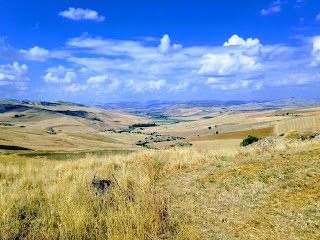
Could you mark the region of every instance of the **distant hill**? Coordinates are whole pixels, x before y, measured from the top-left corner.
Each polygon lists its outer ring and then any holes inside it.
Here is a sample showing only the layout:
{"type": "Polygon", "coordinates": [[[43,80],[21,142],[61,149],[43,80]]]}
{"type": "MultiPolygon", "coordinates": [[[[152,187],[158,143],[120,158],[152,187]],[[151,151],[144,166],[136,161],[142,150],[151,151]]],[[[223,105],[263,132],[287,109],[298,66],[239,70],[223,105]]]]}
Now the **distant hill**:
{"type": "Polygon", "coordinates": [[[79,104],[68,102],[45,102],[47,101],[36,102],[20,101],[22,102],[6,101],[0,101],[0,145],[6,145],[24,147],[32,149],[75,150],[99,149],[112,148],[131,148],[135,146],[134,143],[142,137],[136,136],[129,136],[120,140],[118,136],[105,134],[106,131],[121,131],[121,129],[127,129],[131,124],[148,123],[147,119],[124,112],[113,110],[107,110],[89,107],[79,104]]]}
{"type": "Polygon", "coordinates": [[[226,101],[218,100],[201,100],[179,101],[169,101],[155,100],[144,102],[146,103],[132,102],[104,103],[105,104],[94,103],[88,104],[91,106],[107,109],[116,109],[127,112],[142,116],[154,116],[156,111],[157,115],[179,116],[185,116],[178,113],[182,112],[186,112],[186,109],[193,109],[188,111],[189,112],[188,116],[192,116],[192,111],[197,115],[203,115],[218,111],[253,111],[274,110],[284,108],[306,107],[311,106],[320,106],[320,100],[308,100],[304,99],[290,98],[290,99],[271,101],[266,100],[264,101],[252,101],[230,100],[226,101]]]}

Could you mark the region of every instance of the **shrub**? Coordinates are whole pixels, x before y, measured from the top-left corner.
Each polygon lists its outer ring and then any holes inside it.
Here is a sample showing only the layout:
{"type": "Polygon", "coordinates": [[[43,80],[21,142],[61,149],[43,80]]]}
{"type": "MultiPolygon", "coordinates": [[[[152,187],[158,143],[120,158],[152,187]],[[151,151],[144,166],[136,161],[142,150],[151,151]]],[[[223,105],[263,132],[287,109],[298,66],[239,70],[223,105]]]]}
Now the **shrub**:
{"type": "Polygon", "coordinates": [[[260,138],[253,136],[249,135],[247,138],[243,139],[243,140],[240,144],[240,146],[246,146],[251,144],[260,140],[260,138]]]}

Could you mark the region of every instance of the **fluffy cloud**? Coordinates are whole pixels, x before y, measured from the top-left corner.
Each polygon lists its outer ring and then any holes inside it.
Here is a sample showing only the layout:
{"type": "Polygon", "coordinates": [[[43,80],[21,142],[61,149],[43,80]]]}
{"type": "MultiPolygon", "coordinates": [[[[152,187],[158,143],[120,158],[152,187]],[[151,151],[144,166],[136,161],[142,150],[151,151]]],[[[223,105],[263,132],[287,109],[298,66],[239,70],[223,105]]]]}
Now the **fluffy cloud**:
{"type": "Polygon", "coordinates": [[[26,60],[37,61],[42,61],[47,60],[50,56],[50,52],[47,50],[43,48],[36,46],[26,50],[27,49],[19,49],[21,50],[16,49],[8,44],[2,39],[0,37],[0,57],[4,58],[5,59],[13,59],[16,61],[22,61],[26,60]]]}
{"type": "Polygon", "coordinates": [[[189,86],[190,84],[186,81],[182,81],[176,84],[170,84],[169,87],[169,92],[182,92],[186,90],[189,86]]]}
{"type": "Polygon", "coordinates": [[[22,61],[39,61],[41,62],[49,60],[50,58],[63,59],[64,59],[71,56],[71,52],[68,50],[62,49],[64,50],[50,50],[50,51],[44,48],[37,46],[27,49],[17,49],[13,47],[8,44],[0,37],[0,57],[7,60],[22,61]]]}
{"type": "Polygon", "coordinates": [[[65,68],[65,67],[60,65],[60,66],[47,69],[47,73],[44,77],[45,82],[50,83],[69,83],[75,80],[77,76],[73,69],[69,68],[65,68]]]}
{"type": "MultiPolygon", "coordinates": [[[[228,41],[223,44],[224,47],[215,53],[211,53],[203,55],[200,68],[197,73],[204,76],[217,77],[229,77],[229,80],[236,77],[236,78],[243,77],[243,75],[254,74],[261,69],[262,64],[261,49],[263,47],[260,43],[259,39],[255,39],[249,38],[245,40],[237,35],[233,35],[228,41]]],[[[240,84],[237,82],[232,89],[236,89],[236,86],[241,86],[245,87],[246,80],[240,84]]],[[[225,86],[223,85],[219,84],[215,86],[225,86]]],[[[212,80],[213,78],[209,78],[212,80]]]]}
{"type": "Polygon", "coordinates": [[[268,8],[264,9],[263,8],[260,12],[260,14],[263,16],[269,15],[281,12],[282,8],[281,7],[283,3],[282,4],[281,0],[276,0],[272,2],[268,8]]]}
{"type": "MultiPolygon", "coordinates": [[[[308,59],[304,57],[303,47],[291,47],[280,45],[262,45],[259,39],[253,38],[244,39],[235,34],[220,46],[196,46],[186,47],[176,44],[172,44],[169,36],[166,34],[160,39],[159,43],[127,40],[118,40],[98,38],[86,35],[68,40],[67,45],[79,52],[87,53],[86,57],[71,57],[67,60],[82,70],[82,75],[87,74],[86,82],[93,86],[95,82],[107,83],[109,79],[117,78],[119,83],[124,86],[120,91],[127,92],[137,92],[141,93],[151,91],[174,92],[182,92],[188,89],[204,89],[204,85],[210,85],[214,89],[261,89],[267,86],[290,85],[298,84],[299,80],[289,77],[289,73],[299,77],[299,71],[306,71],[300,66],[304,61],[308,65],[308,59]],[[208,77],[223,79],[223,81],[209,84],[208,77]],[[287,79],[286,82],[280,79],[287,79]]],[[[313,79],[311,72],[306,75],[313,79]]],[[[313,57],[317,55],[314,49],[313,57]]]]}
{"type": "Polygon", "coordinates": [[[62,11],[58,15],[66,18],[77,21],[82,20],[92,20],[94,21],[101,22],[105,20],[105,17],[100,15],[95,11],[94,10],[78,8],[74,8],[70,7],[68,10],[62,11]]]}
{"type": "Polygon", "coordinates": [[[24,64],[21,65],[17,62],[13,62],[13,64],[0,65],[0,86],[9,85],[21,85],[22,82],[28,78],[23,77],[28,69],[28,66],[24,64]]]}
{"type": "Polygon", "coordinates": [[[127,86],[128,90],[135,92],[145,92],[154,91],[158,91],[166,86],[166,81],[162,79],[160,80],[153,80],[141,81],[132,80],[132,79],[128,81],[127,86]]]}
{"type": "Polygon", "coordinates": [[[118,80],[116,79],[108,79],[106,75],[102,76],[100,76],[90,77],[85,84],[78,83],[74,83],[70,85],[65,86],[63,90],[67,92],[75,93],[87,91],[91,93],[91,95],[96,95],[109,93],[115,91],[119,88],[120,84],[118,80]]]}
{"type": "Polygon", "coordinates": [[[105,82],[107,79],[107,75],[102,75],[100,76],[90,77],[87,81],[88,84],[99,84],[105,82]]]}
{"type": "Polygon", "coordinates": [[[46,60],[49,56],[49,51],[43,48],[41,48],[37,46],[34,47],[27,50],[20,50],[20,53],[24,55],[26,59],[31,60],[38,61],[42,61],[46,60]]]}
{"type": "Polygon", "coordinates": [[[75,93],[82,91],[87,90],[88,86],[86,85],[76,84],[72,84],[70,85],[65,87],[64,90],[68,92],[75,93]]]}
{"type": "Polygon", "coordinates": [[[157,53],[156,49],[148,48],[144,47],[141,43],[137,41],[123,40],[103,39],[98,37],[94,38],[86,35],[82,35],[81,37],[69,39],[67,45],[75,48],[86,49],[93,53],[101,54],[111,56],[117,56],[121,55],[128,56],[134,58],[153,58],[157,53]]]}
{"type": "Polygon", "coordinates": [[[170,47],[170,39],[168,35],[166,34],[162,37],[164,38],[161,38],[160,42],[159,49],[162,53],[165,53],[169,51],[170,47]]]}
{"type": "Polygon", "coordinates": [[[89,87],[103,93],[109,93],[113,91],[117,90],[120,84],[118,80],[114,78],[111,79],[107,74],[103,75],[100,75],[92,77],[90,77],[87,81],[86,87],[89,88],[89,87]]]}
{"type": "Polygon", "coordinates": [[[263,84],[261,81],[245,80],[238,80],[231,82],[226,78],[217,78],[211,77],[207,79],[206,84],[210,86],[211,86],[212,89],[231,90],[242,89],[255,89],[257,90],[262,88],[263,84]]]}
{"type": "Polygon", "coordinates": [[[171,51],[176,51],[182,48],[182,45],[178,44],[173,44],[171,47],[171,42],[170,37],[166,34],[161,38],[160,42],[159,49],[161,53],[167,53],[171,51]]]}
{"type": "MultiPolygon", "coordinates": [[[[7,51],[8,46],[0,43],[0,56],[6,55],[8,58],[37,61],[50,61],[50,58],[58,58],[61,65],[47,69],[42,77],[45,82],[58,84],[54,87],[57,91],[94,96],[121,96],[140,96],[145,94],[148,99],[150,94],[154,92],[164,97],[185,97],[185,95],[198,97],[205,93],[207,98],[212,93],[217,94],[221,90],[239,91],[243,89],[256,91],[281,86],[309,86],[319,83],[320,49],[320,35],[306,40],[295,46],[277,45],[262,45],[257,38],[242,38],[236,34],[221,42],[221,45],[184,47],[178,44],[173,44],[168,34],[164,35],[156,41],[142,40],[119,40],[94,37],[85,34],[79,37],[68,39],[66,48],[59,50],[47,50],[36,46],[26,50],[7,51]],[[310,49],[308,53],[305,49],[310,49]]],[[[0,66],[0,85],[5,85],[24,82],[28,67],[23,64],[14,63],[0,66]]]]}
{"type": "Polygon", "coordinates": [[[243,40],[245,39],[239,37],[239,36],[235,34],[229,40],[222,45],[225,46],[244,46],[248,47],[257,46],[261,46],[259,39],[255,39],[249,38],[247,40],[243,40]]]}
{"type": "Polygon", "coordinates": [[[202,65],[198,73],[202,75],[225,76],[233,75],[238,73],[244,73],[257,70],[262,65],[257,62],[256,57],[247,56],[240,52],[240,53],[215,54],[208,54],[203,57],[202,65]]]}
{"type": "Polygon", "coordinates": [[[166,85],[166,81],[164,80],[151,80],[147,82],[147,88],[151,90],[159,90],[165,86],[166,85]]]}

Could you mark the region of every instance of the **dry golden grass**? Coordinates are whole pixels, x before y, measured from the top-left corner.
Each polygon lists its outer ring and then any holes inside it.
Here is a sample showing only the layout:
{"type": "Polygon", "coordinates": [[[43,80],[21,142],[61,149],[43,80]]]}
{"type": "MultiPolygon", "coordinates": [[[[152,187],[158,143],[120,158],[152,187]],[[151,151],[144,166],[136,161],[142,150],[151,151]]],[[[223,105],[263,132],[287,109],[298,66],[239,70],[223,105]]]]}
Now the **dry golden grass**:
{"type": "Polygon", "coordinates": [[[0,239],[6,239],[130,239],[187,238],[189,230],[193,234],[191,229],[183,229],[187,226],[179,221],[168,207],[169,195],[158,183],[160,163],[147,152],[142,152],[125,157],[115,156],[108,158],[100,158],[90,157],[76,161],[65,162],[49,161],[37,159],[17,159],[10,156],[3,156],[0,163],[0,239]],[[114,174],[121,187],[121,189],[114,183],[113,190],[105,197],[96,196],[90,189],[90,184],[96,171],[98,176],[107,177],[114,181],[110,174],[114,174]]]}
{"type": "Polygon", "coordinates": [[[0,155],[0,238],[5,239],[93,239],[194,239],[319,239],[320,216],[318,210],[320,206],[320,176],[319,171],[320,141],[311,141],[281,141],[276,145],[268,147],[249,147],[237,149],[218,149],[214,150],[186,148],[176,148],[158,151],[154,150],[142,150],[133,154],[102,157],[88,156],[84,159],[69,161],[52,161],[40,159],[27,159],[11,155],[0,155]],[[99,176],[113,180],[112,173],[118,181],[121,191],[116,184],[108,195],[101,197],[94,194],[89,187],[95,173],[99,176]]]}
{"type": "MultiPolygon", "coordinates": [[[[282,126],[297,126],[295,119],[283,122],[296,116],[287,116],[275,117],[274,111],[250,113],[225,113],[210,119],[203,119],[197,116],[197,121],[148,128],[143,130],[163,134],[190,137],[186,141],[194,143],[192,147],[157,150],[139,149],[134,143],[145,138],[145,135],[106,133],[98,132],[108,126],[127,126],[143,119],[124,114],[100,112],[100,110],[72,106],[73,110],[89,110],[103,118],[109,125],[101,126],[85,120],[66,117],[48,120],[46,116],[37,116],[35,121],[26,123],[27,128],[11,127],[0,127],[0,144],[21,146],[46,150],[67,150],[71,151],[103,149],[136,149],[136,152],[126,155],[117,155],[100,157],[89,155],[83,159],[63,161],[48,160],[39,158],[31,159],[0,151],[0,239],[213,239],[320,239],[320,173],[320,141],[311,140],[301,141],[303,133],[287,133],[277,144],[264,147],[239,147],[240,141],[249,135],[264,137],[273,135],[273,126],[276,121],[282,126]],[[105,196],[96,196],[91,188],[91,182],[96,172],[98,176],[113,180],[112,174],[116,177],[121,189],[114,183],[113,189],[105,196]],[[53,126],[58,133],[55,135],[47,135],[43,128],[53,126]],[[217,130],[221,133],[217,135],[208,135],[217,130]],[[213,127],[209,132],[208,126],[213,127]]],[[[315,116],[317,113],[311,109],[304,111],[300,109],[302,116],[315,116]]],[[[311,123],[310,119],[300,119],[305,124],[311,123]]],[[[183,113],[187,115],[193,111],[183,113]]]]}
{"type": "Polygon", "coordinates": [[[134,143],[141,140],[146,136],[134,134],[121,134],[123,135],[115,134],[109,134],[96,132],[86,133],[81,133],[77,131],[67,132],[59,132],[55,135],[48,134],[45,129],[31,129],[29,128],[23,129],[16,127],[4,127],[0,126],[0,145],[23,146],[31,149],[40,150],[70,151],[92,150],[107,149],[139,149],[134,143]]]}
{"type": "Polygon", "coordinates": [[[320,166],[319,158],[320,154],[320,143],[315,141],[299,142],[283,142],[271,148],[243,148],[237,152],[230,153],[192,168],[187,168],[172,176],[167,182],[173,199],[172,206],[177,211],[181,218],[188,218],[197,228],[201,239],[320,239],[320,215],[318,210],[320,206],[320,176],[319,172],[320,166]]]}
{"type": "MultiPolygon", "coordinates": [[[[23,104],[25,111],[21,112],[17,111],[11,111],[0,114],[0,123],[9,123],[14,126],[0,126],[0,145],[9,145],[20,146],[38,150],[50,150],[69,151],[86,150],[109,149],[131,149],[138,148],[133,144],[144,137],[133,134],[121,136],[119,135],[109,135],[102,133],[103,130],[127,128],[129,125],[148,122],[149,120],[144,118],[117,111],[100,109],[78,106],[58,105],[60,106],[47,106],[27,104],[23,104]],[[57,135],[51,135],[47,133],[47,128],[53,128],[57,135]],[[15,117],[15,115],[21,115],[25,115],[21,117],[15,117]],[[73,117],[71,113],[75,114],[73,117]]],[[[4,108],[0,103],[0,107],[4,108]]]]}
{"type": "MultiPolygon", "coordinates": [[[[218,131],[221,133],[228,132],[234,132],[253,129],[266,128],[273,127],[272,123],[276,120],[279,120],[279,118],[274,118],[273,111],[267,111],[262,113],[250,112],[243,113],[239,112],[230,112],[226,113],[218,114],[213,118],[207,119],[203,119],[203,117],[193,117],[189,119],[197,120],[190,122],[181,122],[177,124],[159,126],[146,129],[147,132],[153,131],[161,134],[168,135],[181,136],[187,138],[193,138],[199,136],[208,135],[218,131]]],[[[182,118],[186,120],[189,118],[182,118]]]]}
{"type": "Polygon", "coordinates": [[[286,133],[292,130],[296,130],[301,131],[307,130],[320,131],[320,115],[317,116],[303,117],[289,120],[280,122],[275,125],[275,132],[278,134],[286,133]]]}
{"type": "Polygon", "coordinates": [[[256,136],[261,138],[268,137],[273,135],[273,128],[271,127],[267,128],[255,129],[241,131],[229,132],[218,134],[206,136],[204,136],[188,139],[190,141],[202,141],[213,140],[232,139],[241,139],[245,138],[249,135],[256,136]]]}
{"type": "Polygon", "coordinates": [[[195,141],[191,141],[189,142],[193,144],[191,147],[200,151],[221,151],[221,149],[224,149],[226,151],[233,151],[239,149],[240,143],[243,140],[237,139],[223,139],[219,140],[213,140],[195,141]]]}

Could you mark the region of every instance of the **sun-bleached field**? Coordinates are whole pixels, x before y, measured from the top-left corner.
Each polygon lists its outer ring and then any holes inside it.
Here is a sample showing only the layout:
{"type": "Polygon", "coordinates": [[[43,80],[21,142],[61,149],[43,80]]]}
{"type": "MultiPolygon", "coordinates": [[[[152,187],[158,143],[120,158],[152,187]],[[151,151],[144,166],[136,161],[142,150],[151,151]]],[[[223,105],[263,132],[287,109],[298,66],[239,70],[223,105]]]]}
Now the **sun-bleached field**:
{"type": "Polygon", "coordinates": [[[14,155],[0,155],[0,239],[194,239],[318,239],[320,235],[319,229],[320,185],[319,163],[320,140],[288,141],[284,139],[275,145],[267,147],[252,147],[237,149],[216,149],[176,148],[165,150],[144,150],[126,155],[117,155],[101,157],[90,155],[82,159],[63,161],[24,158],[14,155]],[[96,195],[90,184],[95,175],[112,181],[112,187],[105,196],[96,195]]]}
{"type": "Polygon", "coordinates": [[[275,125],[275,133],[280,134],[288,132],[292,130],[307,131],[305,130],[314,131],[320,131],[320,115],[317,116],[301,117],[300,118],[292,119],[280,122],[275,125]]]}
{"type": "Polygon", "coordinates": [[[19,146],[36,150],[67,151],[84,151],[106,149],[137,149],[136,142],[145,138],[137,134],[121,134],[114,133],[110,134],[103,132],[112,129],[119,129],[126,128],[131,124],[148,122],[148,120],[144,118],[121,112],[112,110],[105,110],[80,106],[71,106],[62,104],[55,106],[48,106],[29,104],[11,103],[0,105],[0,111],[6,111],[0,114],[0,145],[19,146]],[[52,129],[55,134],[49,134],[47,129],[52,129]],[[14,108],[9,111],[5,108],[14,108]]]}
{"type": "Polygon", "coordinates": [[[320,239],[319,229],[320,185],[319,165],[320,145],[318,128],[320,108],[288,109],[253,112],[220,112],[207,114],[205,118],[195,109],[181,111],[181,116],[168,123],[152,127],[129,128],[132,123],[148,123],[152,120],[122,113],[75,106],[29,108],[25,111],[6,112],[0,116],[0,145],[7,147],[19,146],[34,149],[21,151],[0,149],[0,239],[296,239],[320,239]],[[112,186],[104,196],[97,195],[91,183],[95,176],[110,181],[112,186]],[[240,142],[249,135],[272,139],[264,143],[240,148],[240,142]],[[150,142],[149,149],[135,145],[138,141],[142,142],[157,136],[165,140],[150,142]],[[130,131],[118,131],[122,129],[127,127],[130,131]],[[291,131],[297,128],[303,132],[291,131]]]}
{"type": "MultiPolygon", "coordinates": [[[[320,107],[280,109],[282,110],[255,111],[249,110],[244,112],[213,107],[209,108],[177,106],[165,110],[175,117],[168,121],[161,121],[154,119],[141,117],[130,114],[112,110],[106,110],[62,103],[19,103],[3,102],[0,108],[0,145],[9,146],[17,146],[35,150],[66,151],[91,151],[109,149],[127,149],[136,150],[140,148],[137,144],[144,143],[150,134],[175,137],[179,137],[175,141],[153,141],[147,147],[162,149],[178,145],[182,142],[189,142],[200,148],[201,143],[205,147],[211,144],[207,141],[230,140],[230,146],[234,146],[235,139],[238,143],[250,134],[259,137],[264,137],[280,135],[294,129],[300,130],[319,129],[320,107]],[[157,125],[153,127],[128,129],[130,125],[140,123],[149,123],[155,121],[157,125]],[[48,133],[48,129],[54,131],[54,134],[48,133]]],[[[227,148],[229,143],[225,141],[227,148]]]]}

